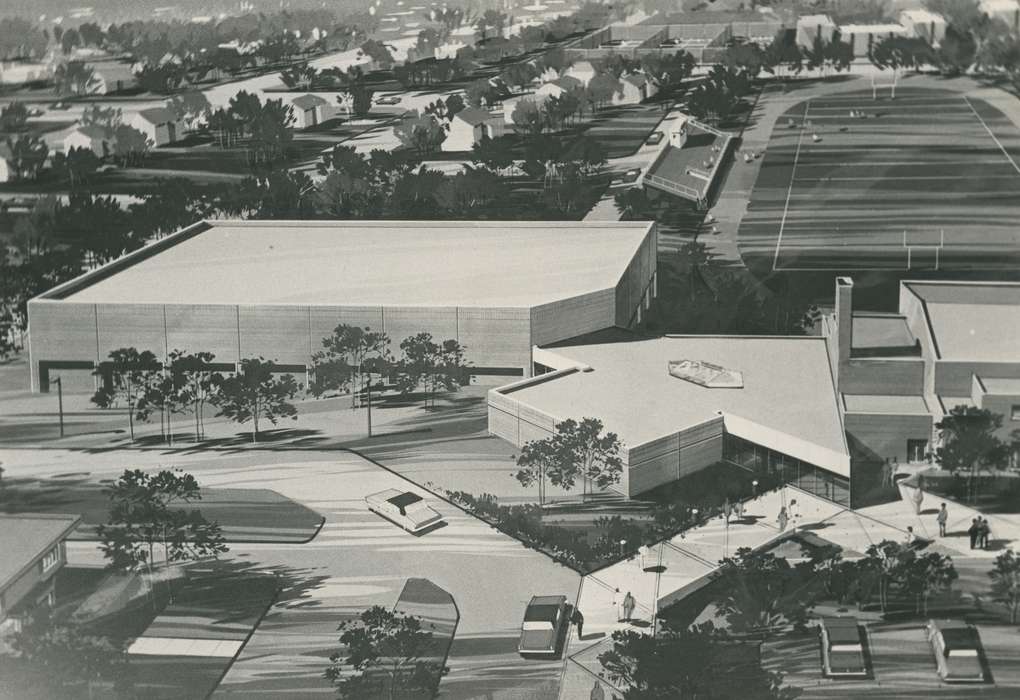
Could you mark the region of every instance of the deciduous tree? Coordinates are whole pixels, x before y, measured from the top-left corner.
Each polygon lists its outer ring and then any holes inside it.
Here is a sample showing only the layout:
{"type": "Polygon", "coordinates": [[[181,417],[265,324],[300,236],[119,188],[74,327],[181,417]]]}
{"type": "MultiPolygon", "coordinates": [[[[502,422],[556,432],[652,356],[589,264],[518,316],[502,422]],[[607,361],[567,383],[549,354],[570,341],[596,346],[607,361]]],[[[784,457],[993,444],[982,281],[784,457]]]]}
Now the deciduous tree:
{"type": "Polygon", "coordinates": [[[135,441],[134,420],[147,421],[150,415],[151,407],[147,401],[152,385],[159,377],[162,365],[151,351],[141,351],[131,346],[111,351],[108,355],[108,360],[93,372],[102,379],[104,385],[93,395],[91,401],[102,408],[111,408],[121,404],[125,406],[129,420],[130,440],[135,441]]]}
{"type": "Polygon", "coordinates": [[[1016,624],[1020,613],[1020,556],[1014,550],[1006,550],[996,558],[993,569],[988,574],[991,579],[991,593],[995,601],[1003,604],[1008,611],[1010,624],[1016,624]]]}
{"type": "Polygon", "coordinates": [[[278,375],[275,363],[260,357],[243,359],[237,372],[224,378],[215,397],[215,403],[219,409],[218,415],[225,416],[240,424],[252,422],[252,442],[256,444],[261,420],[267,420],[275,426],[280,418],[297,419],[297,408],[290,402],[301,387],[291,374],[278,375]]]}
{"type": "Polygon", "coordinates": [[[398,376],[398,389],[406,395],[421,386],[425,393],[424,407],[428,408],[431,399],[433,407],[435,394],[440,389],[456,391],[464,381],[466,365],[464,358],[465,348],[452,338],[438,343],[434,342],[431,334],[424,332],[404,339],[400,344],[403,356],[396,365],[398,376]]]}

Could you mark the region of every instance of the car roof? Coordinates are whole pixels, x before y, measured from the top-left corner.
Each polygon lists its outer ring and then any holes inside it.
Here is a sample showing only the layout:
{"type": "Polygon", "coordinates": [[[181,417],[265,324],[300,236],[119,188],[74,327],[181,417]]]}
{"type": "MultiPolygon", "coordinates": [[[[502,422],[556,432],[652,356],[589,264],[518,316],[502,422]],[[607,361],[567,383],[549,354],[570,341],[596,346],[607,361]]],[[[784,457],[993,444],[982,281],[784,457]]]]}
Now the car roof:
{"type": "Polygon", "coordinates": [[[950,623],[935,623],[941,633],[946,650],[974,649],[978,647],[976,630],[964,623],[952,622],[950,623]]]}
{"type": "Polygon", "coordinates": [[[857,619],[852,617],[828,617],[822,619],[828,638],[831,643],[860,643],[860,637],[857,619]]]}
{"type": "Polygon", "coordinates": [[[420,496],[411,492],[404,492],[387,499],[390,503],[399,508],[403,508],[407,506],[423,500],[420,496]]]}

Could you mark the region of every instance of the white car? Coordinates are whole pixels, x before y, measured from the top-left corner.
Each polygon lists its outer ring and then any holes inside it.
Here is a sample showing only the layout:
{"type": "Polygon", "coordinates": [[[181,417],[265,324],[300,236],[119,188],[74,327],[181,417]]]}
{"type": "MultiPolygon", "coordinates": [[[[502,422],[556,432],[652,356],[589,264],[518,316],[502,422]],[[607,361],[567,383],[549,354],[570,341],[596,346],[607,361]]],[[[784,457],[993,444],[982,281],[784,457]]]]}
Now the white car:
{"type": "Polygon", "coordinates": [[[442,521],[442,516],[425,502],[421,496],[411,492],[404,492],[394,489],[389,489],[366,496],[365,501],[369,510],[391,521],[411,533],[417,533],[435,525],[442,521]]]}

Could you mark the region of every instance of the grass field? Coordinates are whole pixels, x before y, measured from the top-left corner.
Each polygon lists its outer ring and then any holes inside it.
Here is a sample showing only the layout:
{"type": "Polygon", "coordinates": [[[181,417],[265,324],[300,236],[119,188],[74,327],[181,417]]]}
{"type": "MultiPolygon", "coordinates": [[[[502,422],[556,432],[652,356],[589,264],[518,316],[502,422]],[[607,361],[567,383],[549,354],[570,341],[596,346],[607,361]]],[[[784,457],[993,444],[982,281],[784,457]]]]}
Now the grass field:
{"type": "Polygon", "coordinates": [[[776,123],[738,235],[742,255],[750,268],[766,273],[778,271],[932,270],[1015,269],[1020,260],[1020,132],[1001,112],[984,102],[949,90],[899,87],[893,100],[887,87],[873,101],[871,89],[806,100],[790,108],[776,123]],[[850,110],[864,110],[866,117],[850,117],[850,110]]]}

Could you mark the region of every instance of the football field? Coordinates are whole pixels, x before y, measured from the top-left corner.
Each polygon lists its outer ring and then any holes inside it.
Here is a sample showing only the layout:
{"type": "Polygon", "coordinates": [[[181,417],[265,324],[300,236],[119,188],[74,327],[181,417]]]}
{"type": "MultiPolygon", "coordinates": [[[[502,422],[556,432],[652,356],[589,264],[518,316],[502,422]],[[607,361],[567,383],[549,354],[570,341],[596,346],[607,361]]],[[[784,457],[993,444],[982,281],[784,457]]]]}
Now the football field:
{"type": "Polygon", "coordinates": [[[880,88],[875,100],[870,89],[812,98],[792,106],[776,123],[738,235],[741,252],[749,266],[765,271],[944,270],[1003,269],[1020,267],[1020,131],[997,109],[982,101],[948,90],[900,87],[892,99],[890,88],[880,88]]]}

